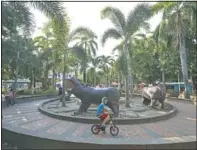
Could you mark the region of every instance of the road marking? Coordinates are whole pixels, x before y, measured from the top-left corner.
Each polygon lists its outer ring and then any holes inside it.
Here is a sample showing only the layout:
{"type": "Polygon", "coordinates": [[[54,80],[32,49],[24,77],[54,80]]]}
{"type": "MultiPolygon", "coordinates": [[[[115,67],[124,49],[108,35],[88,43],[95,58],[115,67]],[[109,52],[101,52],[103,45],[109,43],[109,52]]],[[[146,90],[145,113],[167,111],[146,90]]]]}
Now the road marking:
{"type": "Polygon", "coordinates": [[[196,118],[192,118],[189,117],[185,119],[189,120],[196,121],[196,118]]]}

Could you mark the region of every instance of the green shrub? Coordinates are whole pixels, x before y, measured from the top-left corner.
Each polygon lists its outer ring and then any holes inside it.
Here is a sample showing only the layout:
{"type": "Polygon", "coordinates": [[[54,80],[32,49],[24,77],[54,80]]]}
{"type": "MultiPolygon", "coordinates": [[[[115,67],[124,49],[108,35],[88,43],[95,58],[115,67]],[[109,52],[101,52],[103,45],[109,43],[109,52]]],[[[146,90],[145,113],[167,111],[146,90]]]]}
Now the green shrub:
{"type": "Polygon", "coordinates": [[[47,94],[45,95],[50,94],[59,94],[57,93],[59,92],[54,89],[50,88],[50,89],[43,91],[43,94],[47,94]]]}
{"type": "Polygon", "coordinates": [[[6,88],[2,88],[2,94],[5,94],[6,92],[6,88]]]}
{"type": "Polygon", "coordinates": [[[179,95],[179,93],[178,92],[174,92],[174,91],[169,95],[173,97],[178,97],[179,95]]]}
{"type": "Polygon", "coordinates": [[[170,94],[173,93],[173,89],[167,89],[166,92],[170,94]]]}
{"type": "Polygon", "coordinates": [[[15,93],[18,95],[24,95],[24,90],[20,90],[15,93]]]}
{"type": "Polygon", "coordinates": [[[21,94],[26,95],[31,95],[32,94],[32,90],[30,89],[25,89],[23,93],[21,94]]]}
{"type": "MultiPolygon", "coordinates": [[[[34,95],[47,95],[54,94],[58,94],[58,91],[54,90],[56,89],[49,88],[51,89],[44,90],[38,89],[34,89],[34,95]]],[[[17,95],[32,95],[32,89],[27,89],[23,90],[17,91],[17,95]]]]}

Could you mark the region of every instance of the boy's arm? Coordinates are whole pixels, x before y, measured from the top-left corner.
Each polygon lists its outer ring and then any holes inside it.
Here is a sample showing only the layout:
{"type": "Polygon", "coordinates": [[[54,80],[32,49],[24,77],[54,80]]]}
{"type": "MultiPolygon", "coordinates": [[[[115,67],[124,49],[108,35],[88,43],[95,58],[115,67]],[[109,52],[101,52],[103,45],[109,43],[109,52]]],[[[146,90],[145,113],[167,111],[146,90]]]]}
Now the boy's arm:
{"type": "Polygon", "coordinates": [[[103,112],[106,113],[110,114],[108,113],[110,113],[108,109],[105,107],[104,108],[103,112]]]}

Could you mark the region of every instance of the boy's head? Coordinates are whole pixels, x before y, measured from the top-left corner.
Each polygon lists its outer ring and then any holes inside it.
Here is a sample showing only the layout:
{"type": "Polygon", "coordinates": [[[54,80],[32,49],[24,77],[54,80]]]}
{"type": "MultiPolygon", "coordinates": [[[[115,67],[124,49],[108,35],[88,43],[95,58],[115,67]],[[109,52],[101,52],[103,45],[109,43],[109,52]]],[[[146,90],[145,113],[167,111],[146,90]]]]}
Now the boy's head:
{"type": "Polygon", "coordinates": [[[107,104],[108,100],[107,97],[103,97],[102,99],[102,103],[107,104]]]}

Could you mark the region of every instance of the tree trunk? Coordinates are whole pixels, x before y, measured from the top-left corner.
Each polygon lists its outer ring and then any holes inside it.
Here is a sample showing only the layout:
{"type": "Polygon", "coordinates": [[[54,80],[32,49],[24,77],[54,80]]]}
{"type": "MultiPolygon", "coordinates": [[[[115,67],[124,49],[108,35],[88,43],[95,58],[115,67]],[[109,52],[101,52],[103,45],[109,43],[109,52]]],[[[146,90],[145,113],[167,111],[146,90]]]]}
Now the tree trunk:
{"type": "MultiPolygon", "coordinates": [[[[180,94],[180,84],[178,84],[178,90],[179,89],[178,93],[180,94]]],[[[180,82],[179,71],[178,72],[178,83],[180,82]]]]}
{"type": "Polygon", "coordinates": [[[126,75],[125,78],[125,88],[126,92],[125,95],[126,93],[125,97],[126,95],[126,100],[125,107],[130,107],[129,96],[129,86],[128,79],[128,75],[126,75]]]}
{"type": "Polygon", "coordinates": [[[129,82],[129,99],[132,99],[133,85],[133,78],[132,73],[128,76],[129,80],[128,78],[129,82]]]}
{"type": "Polygon", "coordinates": [[[193,92],[195,92],[196,94],[197,90],[196,92],[197,84],[196,80],[196,76],[195,74],[192,76],[192,80],[193,92]]]}
{"type": "Polygon", "coordinates": [[[66,107],[65,97],[66,83],[66,79],[65,81],[66,77],[65,79],[66,69],[66,54],[64,51],[64,62],[63,75],[63,82],[62,95],[62,107],[66,107]]]}
{"type": "Polygon", "coordinates": [[[85,81],[86,85],[88,83],[87,80],[88,82],[87,73],[87,68],[85,71],[85,81]]]}
{"type": "Polygon", "coordinates": [[[162,73],[162,80],[164,87],[165,85],[165,70],[163,68],[162,73]]]}
{"type": "Polygon", "coordinates": [[[75,77],[78,78],[78,70],[79,69],[75,68],[75,77]]]}
{"type": "Polygon", "coordinates": [[[28,85],[28,89],[31,89],[33,83],[32,82],[32,76],[30,79],[30,84],[28,85]]]}
{"type": "Polygon", "coordinates": [[[88,83],[85,81],[87,81],[86,77],[87,79],[86,71],[86,67],[85,70],[83,72],[83,82],[86,83],[88,83]]]}
{"type": "Polygon", "coordinates": [[[107,76],[106,80],[107,84],[107,86],[109,86],[108,77],[108,69],[106,69],[107,76]]]}
{"type": "Polygon", "coordinates": [[[94,86],[96,86],[96,68],[94,71],[94,86]]]}
{"type": "MultiPolygon", "coordinates": [[[[14,87],[13,86],[14,90],[13,92],[16,93],[17,89],[17,82],[19,69],[18,65],[19,59],[20,54],[18,50],[17,52],[17,56],[16,65],[15,80],[14,87]]],[[[16,94],[13,94],[13,102],[15,99],[16,94]]]]}
{"type": "Polygon", "coordinates": [[[35,86],[34,85],[34,71],[32,67],[32,95],[34,95],[34,90],[35,86]]]}
{"type": "Polygon", "coordinates": [[[53,72],[52,85],[53,89],[55,89],[55,70],[53,68],[53,72]]]}
{"type": "Polygon", "coordinates": [[[181,67],[182,69],[183,79],[185,90],[186,95],[184,96],[187,98],[189,98],[189,93],[187,89],[188,85],[188,73],[187,58],[185,44],[185,39],[183,38],[180,43],[180,48],[179,46],[180,50],[179,49],[180,53],[181,67]]]}
{"type": "Polygon", "coordinates": [[[43,85],[43,89],[46,89],[47,87],[47,83],[48,79],[47,81],[48,77],[48,73],[47,68],[44,72],[43,85]]]}

